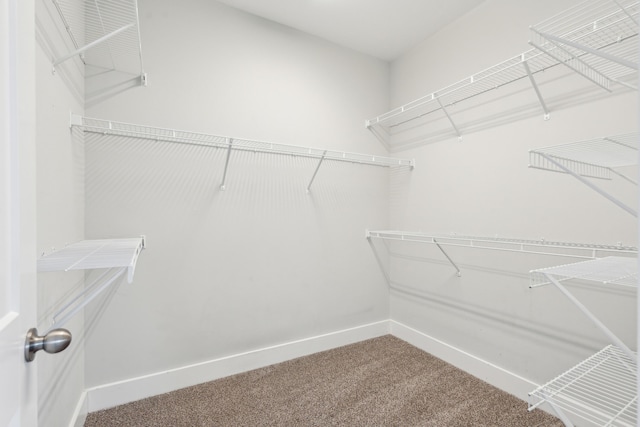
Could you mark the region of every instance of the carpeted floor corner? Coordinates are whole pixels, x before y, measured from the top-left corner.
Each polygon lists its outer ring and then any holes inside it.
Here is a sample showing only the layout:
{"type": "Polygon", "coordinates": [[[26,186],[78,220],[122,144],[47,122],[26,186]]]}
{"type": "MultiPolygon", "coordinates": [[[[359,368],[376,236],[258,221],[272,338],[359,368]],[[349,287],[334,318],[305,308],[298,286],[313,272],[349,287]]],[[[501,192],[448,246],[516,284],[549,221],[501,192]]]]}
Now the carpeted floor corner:
{"type": "Polygon", "coordinates": [[[89,414],[84,427],[143,427],[160,426],[183,427],[238,426],[355,426],[510,427],[562,427],[560,420],[539,410],[529,413],[525,402],[496,388],[397,338],[388,335],[229,377],[89,414]]]}

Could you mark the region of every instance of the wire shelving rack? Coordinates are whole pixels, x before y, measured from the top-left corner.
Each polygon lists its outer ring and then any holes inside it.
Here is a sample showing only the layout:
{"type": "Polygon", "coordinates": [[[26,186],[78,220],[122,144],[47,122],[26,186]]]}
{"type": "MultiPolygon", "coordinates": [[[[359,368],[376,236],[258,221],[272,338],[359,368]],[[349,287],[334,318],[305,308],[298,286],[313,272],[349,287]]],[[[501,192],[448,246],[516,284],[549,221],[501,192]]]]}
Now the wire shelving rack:
{"type": "Polygon", "coordinates": [[[70,126],[84,131],[106,135],[111,135],[208,147],[227,150],[227,153],[222,182],[220,188],[224,190],[225,186],[231,151],[244,151],[296,156],[317,159],[318,161],[312,177],[307,187],[308,192],[313,183],[320,167],[324,161],[334,161],[382,167],[402,167],[413,169],[415,160],[388,157],[368,154],[354,153],[269,142],[215,135],[126,123],[84,117],[72,114],[70,126]]]}
{"type": "Polygon", "coordinates": [[[636,166],[638,162],[638,132],[599,138],[532,150],[529,153],[529,167],[551,171],[569,174],[637,218],[637,211],[608,192],[604,190],[586,178],[612,179],[616,176],[636,186],[637,182],[623,173],[618,169],[630,166],[636,166]]]}
{"type": "Polygon", "coordinates": [[[85,65],[91,65],[108,70],[114,70],[138,74],[142,84],[146,85],[147,78],[144,69],[138,7],[137,0],[51,0],[59,14],[63,24],[70,38],[74,50],[53,60],[54,71],[58,65],[71,58],[79,56],[85,65]]]}
{"type": "Polygon", "coordinates": [[[366,236],[368,240],[373,238],[386,240],[435,244],[461,276],[461,272],[457,265],[444,249],[443,246],[450,246],[499,251],[529,253],[529,254],[548,255],[581,259],[595,259],[602,256],[615,254],[625,256],[632,256],[637,255],[638,249],[631,246],[582,243],[549,241],[542,239],[538,240],[496,237],[430,233],[406,231],[380,230],[376,231],[366,230],[366,236]]]}
{"type": "MultiPolygon", "coordinates": [[[[547,402],[560,414],[567,412],[575,414],[595,425],[606,426],[636,426],[637,412],[637,394],[636,383],[637,361],[613,345],[609,345],[603,349],[551,381],[539,387],[529,394],[529,411],[533,410],[541,404],[547,402]]],[[[572,425],[563,414],[562,418],[566,425],[572,425]]]]}
{"type": "Polygon", "coordinates": [[[457,136],[461,137],[462,133],[449,111],[452,106],[469,99],[521,80],[529,80],[544,112],[544,118],[549,119],[550,111],[535,79],[536,74],[562,64],[610,92],[612,84],[619,84],[638,90],[631,82],[636,80],[638,65],[637,37],[638,33],[638,2],[634,0],[615,0],[604,2],[597,0],[588,0],[571,9],[531,28],[532,38],[529,42],[533,48],[434,92],[416,99],[373,118],[365,120],[365,126],[374,133],[388,136],[398,127],[433,113],[441,111],[450,123],[457,136]]]}
{"type": "Polygon", "coordinates": [[[48,272],[82,270],[104,270],[96,279],[69,298],[66,302],[53,316],[53,324],[52,329],[62,326],[66,323],[90,302],[115,283],[119,283],[119,279],[126,276],[129,283],[133,281],[136,266],[140,253],[145,247],[145,237],[137,238],[109,239],[83,240],[42,256],[37,261],[37,272],[48,272]]]}

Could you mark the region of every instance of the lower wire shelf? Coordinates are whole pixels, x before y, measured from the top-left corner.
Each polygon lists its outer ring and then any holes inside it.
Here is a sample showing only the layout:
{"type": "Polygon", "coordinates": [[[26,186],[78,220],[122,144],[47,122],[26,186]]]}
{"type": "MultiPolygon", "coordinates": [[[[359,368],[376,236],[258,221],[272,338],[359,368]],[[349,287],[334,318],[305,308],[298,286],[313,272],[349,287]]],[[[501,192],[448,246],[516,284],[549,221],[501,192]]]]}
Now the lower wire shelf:
{"type": "Polygon", "coordinates": [[[572,413],[586,420],[601,426],[636,426],[637,414],[637,361],[615,346],[610,345],[551,381],[539,387],[529,394],[529,412],[547,401],[562,419],[563,412],[572,413]]]}

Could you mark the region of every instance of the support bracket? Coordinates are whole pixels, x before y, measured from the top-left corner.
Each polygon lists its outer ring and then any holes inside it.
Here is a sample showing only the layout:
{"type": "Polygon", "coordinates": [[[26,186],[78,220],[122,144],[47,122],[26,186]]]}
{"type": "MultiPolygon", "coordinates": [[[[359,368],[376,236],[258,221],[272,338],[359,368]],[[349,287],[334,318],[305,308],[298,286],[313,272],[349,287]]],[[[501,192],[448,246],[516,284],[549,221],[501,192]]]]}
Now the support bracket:
{"type": "Polygon", "coordinates": [[[461,271],[454,261],[452,259],[435,239],[432,239],[432,240],[443,254],[457,271],[457,276],[461,278],[461,271]]]}
{"type": "Polygon", "coordinates": [[[319,170],[326,156],[327,150],[324,150],[324,151],[317,165],[310,181],[306,189],[306,192],[309,193],[310,191],[311,185],[312,185],[319,170]]]}
{"type": "Polygon", "coordinates": [[[544,120],[549,120],[550,114],[545,102],[542,96],[538,86],[534,78],[527,61],[522,61],[523,65],[525,69],[536,94],[545,114],[544,115],[544,120]]]}
{"type": "Polygon", "coordinates": [[[223,174],[223,178],[220,186],[220,190],[224,191],[226,189],[225,185],[229,162],[232,149],[233,142],[233,138],[228,138],[227,141],[228,144],[227,153],[224,170],[223,174]]]}
{"type": "Polygon", "coordinates": [[[459,140],[463,140],[460,132],[458,128],[445,107],[440,100],[439,97],[437,97],[435,98],[439,105],[442,110],[445,114],[455,131],[457,135],[459,140]]]}

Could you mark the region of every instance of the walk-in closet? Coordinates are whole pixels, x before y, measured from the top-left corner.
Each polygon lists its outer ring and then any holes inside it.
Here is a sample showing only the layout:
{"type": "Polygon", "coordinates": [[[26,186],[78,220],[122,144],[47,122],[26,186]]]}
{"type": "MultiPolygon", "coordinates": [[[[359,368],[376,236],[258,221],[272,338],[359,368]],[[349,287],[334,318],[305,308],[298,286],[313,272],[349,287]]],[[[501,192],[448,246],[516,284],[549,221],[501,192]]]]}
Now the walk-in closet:
{"type": "Polygon", "coordinates": [[[525,426],[640,426],[637,415],[638,269],[638,80],[640,3],[635,0],[470,0],[442,1],[200,0],[6,0],[0,11],[4,146],[3,151],[0,269],[0,376],[2,380],[0,426],[290,425],[525,426]]]}

